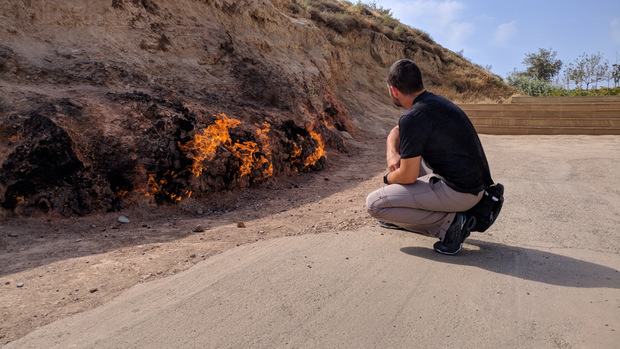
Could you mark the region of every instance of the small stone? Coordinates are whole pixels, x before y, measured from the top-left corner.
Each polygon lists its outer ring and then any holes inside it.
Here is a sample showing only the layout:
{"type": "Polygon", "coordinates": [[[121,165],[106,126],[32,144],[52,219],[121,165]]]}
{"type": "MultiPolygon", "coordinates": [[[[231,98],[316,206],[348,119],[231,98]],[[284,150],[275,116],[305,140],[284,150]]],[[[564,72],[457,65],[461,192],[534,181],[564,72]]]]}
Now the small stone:
{"type": "Polygon", "coordinates": [[[98,291],[98,288],[92,288],[88,291],[91,293],[94,293],[98,291]]]}
{"type": "Polygon", "coordinates": [[[238,228],[245,228],[246,226],[244,222],[238,222],[237,225],[238,228]]]}
{"type": "Polygon", "coordinates": [[[201,209],[203,208],[198,208],[196,211],[196,213],[199,215],[201,215],[205,212],[201,209]]]}
{"type": "Polygon", "coordinates": [[[9,232],[8,237],[11,237],[15,238],[20,236],[17,234],[10,233],[9,232]]]}
{"type": "Polygon", "coordinates": [[[130,221],[127,217],[123,216],[119,216],[117,220],[120,223],[126,224],[131,222],[130,221]]]}
{"type": "Polygon", "coordinates": [[[18,283],[15,285],[19,288],[23,287],[24,285],[24,283],[18,283]]]}
{"type": "Polygon", "coordinates": [[[78,243],[82,241],[82,239],[78,239],[74,242],[78,243]]]}
{"type": "Polygon", "coordinates": [[[193,232],[204,232],[205,230],[201,225],[197,225],[193,230],[193,232]]]}

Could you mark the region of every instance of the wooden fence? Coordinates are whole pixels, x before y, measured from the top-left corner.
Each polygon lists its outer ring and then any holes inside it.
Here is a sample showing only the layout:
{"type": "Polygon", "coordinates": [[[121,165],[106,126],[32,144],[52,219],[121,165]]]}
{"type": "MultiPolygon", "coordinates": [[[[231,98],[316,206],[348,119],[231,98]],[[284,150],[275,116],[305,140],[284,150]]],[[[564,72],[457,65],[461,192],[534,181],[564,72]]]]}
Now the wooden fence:
{"type": "Polygon", "coordinates": [[[600,97],[514,97],[510,104],[463,104],[459,105],[467,114],[479,133],[488,134],[537,134],[541,135],[562,134],[620,135],[620,96],[602,96],[600,97]]]}

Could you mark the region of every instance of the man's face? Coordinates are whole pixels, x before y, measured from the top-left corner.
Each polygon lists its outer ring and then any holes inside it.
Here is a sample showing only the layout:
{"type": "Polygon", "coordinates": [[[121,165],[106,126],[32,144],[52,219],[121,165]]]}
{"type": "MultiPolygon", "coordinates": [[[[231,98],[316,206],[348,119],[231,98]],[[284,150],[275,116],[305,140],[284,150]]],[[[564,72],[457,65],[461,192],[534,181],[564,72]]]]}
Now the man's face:
{"type": "Polygon", "coordinates": [[[391,97],[394,104],[398,107],[403,107],[403,106],[400,101],[396,98],[392,90],[392,86],[388,85],[388,88],[390,96],[391,97]]]}

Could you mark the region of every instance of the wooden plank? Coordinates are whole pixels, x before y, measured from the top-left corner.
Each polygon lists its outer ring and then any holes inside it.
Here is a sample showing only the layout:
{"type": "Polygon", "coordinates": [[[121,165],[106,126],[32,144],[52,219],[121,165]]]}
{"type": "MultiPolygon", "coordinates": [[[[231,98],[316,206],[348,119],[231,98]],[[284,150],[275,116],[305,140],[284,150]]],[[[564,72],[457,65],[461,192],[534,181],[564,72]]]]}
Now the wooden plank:
{"type": "Polygon", "coordinates": [[[480,133],[503,134],[620,134],[620,103],[609,103],[609,99],[605,97],[606,102],[593,103],[599,99],[587,98],[575,98],[571,97],[572,103],[552,103],[557,99],[535,98],[536,101],[545,101],[545,103],[533,103],[529,102],[513,104],[463,104],[459,105],[465,112],[480,133]]]}
{"type": "Polygon", "coordinates": [[[518,126],[509,127],[503,126],[475,126],[478,133],[483,134],[514,135],[561,135],[620,135],[620,128],[591,128],[583,127],[579,128],[567,127],[540,127],[518,126]]]}
{"type": "Polygon", "coordinates": [[[500,126],[500,125],[507,126],[515,125],[524,126],[555,127],[620,127],[620,119],[596,118],[565,118],[561,119],[557,118],[542,118],[538,117],[530,118],[520,118],[516,117],[512,118],[486,117],[469,118],[475,126],[479,125],[500,126]]]}
{"type": "Polygon", "coordinates": [[[616,95],[612,96],[582,96],[560,97],[512,97],[511,102],[512,104],[516,104],[535,103],[533,104],[548,103],[562,104],[569,103],[620,103],[620,96],[616,95]]]}

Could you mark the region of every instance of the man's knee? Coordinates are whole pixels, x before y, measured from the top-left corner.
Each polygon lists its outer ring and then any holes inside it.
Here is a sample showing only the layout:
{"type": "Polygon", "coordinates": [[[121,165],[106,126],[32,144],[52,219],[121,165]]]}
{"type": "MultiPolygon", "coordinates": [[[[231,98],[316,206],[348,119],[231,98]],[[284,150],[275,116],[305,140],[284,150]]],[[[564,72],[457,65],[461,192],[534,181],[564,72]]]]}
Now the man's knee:
{"type": "Polygon", "coordinates": [[[371,216],[376,218],[379,214],[382,208],[380,202],[381,204],[381,198],[377,191],[373,192],[367,196],[366,201],[366,209],[367,211],[371,216]]]}

